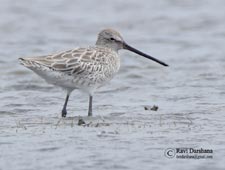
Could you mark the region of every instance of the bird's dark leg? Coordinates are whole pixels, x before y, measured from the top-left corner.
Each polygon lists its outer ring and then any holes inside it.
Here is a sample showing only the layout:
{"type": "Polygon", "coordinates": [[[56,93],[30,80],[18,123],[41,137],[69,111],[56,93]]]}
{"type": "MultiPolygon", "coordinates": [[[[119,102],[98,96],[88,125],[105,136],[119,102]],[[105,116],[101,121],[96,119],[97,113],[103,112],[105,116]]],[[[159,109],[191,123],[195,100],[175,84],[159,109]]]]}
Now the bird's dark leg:
{"type": "Polygon", "coordinates": [[[90,94],[89,99],[89,103],[88,116],[92,116],[92,98],[93,98],[90,94]]]}
{"type": "Polygon", "coordinates": [[[66,117],[67,111],[66,109],[69,97],[69,94],[67,94],[64,105],[62,111],[62,117],[66,117]]]}

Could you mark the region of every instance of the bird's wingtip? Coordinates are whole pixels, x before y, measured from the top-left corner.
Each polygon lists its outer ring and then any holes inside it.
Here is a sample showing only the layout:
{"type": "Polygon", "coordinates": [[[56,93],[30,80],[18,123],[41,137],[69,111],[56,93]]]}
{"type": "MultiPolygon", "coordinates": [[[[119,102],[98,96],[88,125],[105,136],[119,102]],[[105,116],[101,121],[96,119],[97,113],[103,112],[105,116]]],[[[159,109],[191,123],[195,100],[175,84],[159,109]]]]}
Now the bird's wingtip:
{"type": "Polygon", "coordinates": [[[21,57],[17,59],[20,61],[24,61],[24,58],[21,57]]]}
{"type": "Polygon", "coordinates": [[[27,68],[30,64],[30,62],[24,58],[20,57],[19,59],[18,57],[18,60],[20,64],[26,66],[27,68]]]}

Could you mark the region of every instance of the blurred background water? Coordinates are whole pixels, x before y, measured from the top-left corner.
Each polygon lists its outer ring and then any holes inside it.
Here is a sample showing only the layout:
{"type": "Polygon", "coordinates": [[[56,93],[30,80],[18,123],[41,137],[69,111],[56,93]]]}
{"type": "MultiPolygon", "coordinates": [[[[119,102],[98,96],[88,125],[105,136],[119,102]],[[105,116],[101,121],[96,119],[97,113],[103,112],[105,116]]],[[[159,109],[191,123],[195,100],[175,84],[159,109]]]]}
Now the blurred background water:
{"type": "Polygon", "coordinates": [[[157,0],[123,1],[119,0],[109,1],[97,0],[93,1],[61,0],[48,1],[42,0],[0,0],[0,109],[0,169],[30,169],[154,169],[224,169],[225,141],[224,123],[225,113],[225,47],[225,14],[224,10],[225,0],[157,0]],[[118,30],[129,44],[169,64],[170,68],[164,68],[152,62],[127,51],[120,52],[122,64],[119,74],[106,86],[100,89],[94,98],[94,118],[87,118],[88,95],[76,91],[72,94],[68,108],[68,118],[60,120],[60,114],[65,96],[63,91],[46,83],[40,78],[30,71],[18,64],[17,58],[24,56],[33,56],[49,54],[73,48],[79,46],[87,46],[95,44],[97,33],[101,30],[109,27],[118,30]],[[213,159],[169,159],[164,156],[165,148],[187,147],[213,149],[213,159]],[[158,112],[144,110],[144,105],[159,105],[158,112]],[[79,115],[88,123],[90,127],[77,126],[79,115]]]}

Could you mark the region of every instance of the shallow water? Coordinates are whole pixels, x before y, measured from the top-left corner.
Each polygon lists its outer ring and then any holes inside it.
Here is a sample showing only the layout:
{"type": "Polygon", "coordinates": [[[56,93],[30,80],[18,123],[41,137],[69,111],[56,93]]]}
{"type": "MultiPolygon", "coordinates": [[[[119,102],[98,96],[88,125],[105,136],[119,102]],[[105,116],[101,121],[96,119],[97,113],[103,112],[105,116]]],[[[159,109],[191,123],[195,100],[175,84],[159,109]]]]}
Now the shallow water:
{"type": "Polygon", "coordinates": [[[57,0],[52,3],[43,0],[33,1],[23,0],[19,1],[7,0],[0,0],[0,87],[1,108],[0,113],[0,169],[35,169],[154,169],[220,169],[224,168],[225,142],[224,120],[225,114],[225,56],[225,25],[224,0],[201,0],[197,1],[191,0],[146,1],[142,0],[125,2],[119,0],[108,2],[101,0],[84,2],[68,0],[57,0]],[[120,53],[122,60],[121,70],[111,83],[99,90],[94,97],[94,118],[87,118],[88,96],[78,91],[73,92],[68,107],[68,118],[60,119],[60,111],[64,101],[65,95],[63,91],[46,83],[30,71],[18,64],[17,58],[23,56],[31,56],[47,54],[79,46],[87,46],[95,43],[97,33],[102,29],[107,27],[112,27],[120,31],[126,41],[132,45],[168,63],[171,67],[165,68],[132,53],[124,51],[120,53]],[[163,154],[167,148],[180,148],[178,147],[213,149],[213,159],[169,159],[163,154]],[[144,110],[145,105],[159,105],[159,111],[144,110]],[[81,116],[88,125],[78,127],[77,122],[81,116]]]}

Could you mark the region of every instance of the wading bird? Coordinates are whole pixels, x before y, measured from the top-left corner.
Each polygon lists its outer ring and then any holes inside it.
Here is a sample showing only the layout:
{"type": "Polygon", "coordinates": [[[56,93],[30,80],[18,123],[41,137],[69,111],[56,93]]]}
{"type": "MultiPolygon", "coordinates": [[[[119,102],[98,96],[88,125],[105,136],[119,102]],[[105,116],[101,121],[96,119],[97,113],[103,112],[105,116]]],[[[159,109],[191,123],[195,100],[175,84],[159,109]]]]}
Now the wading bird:
{"type": "Polygon", "coordinates": [[[59,86],[66,90],[67,93],[64,105],[62,111],[62,117],[66,117],[67,113],[67,109],[66,109],[70,94],[75,89],[79,89],[88,93],[89,95],[89,101],[88,116],[92,116],[92,101],[94,92],[100,87],[111,80],[115,75],[118,71],[120,67],[120,58],[118,54],[118,50],[124,49],[128,50],[147,58],[156,62],[164,66],[169,66],[163,62],[148,55],[132,47],[126,43],[120,34],[116,31],[112,29],[106,29],[99,32],[97,40],[95,46],[84,48],[77,48],[59,53],[44,56],[23,58],[19,58],[20,63],[33,71],[49,83],[54,85],[59,86]]]}

